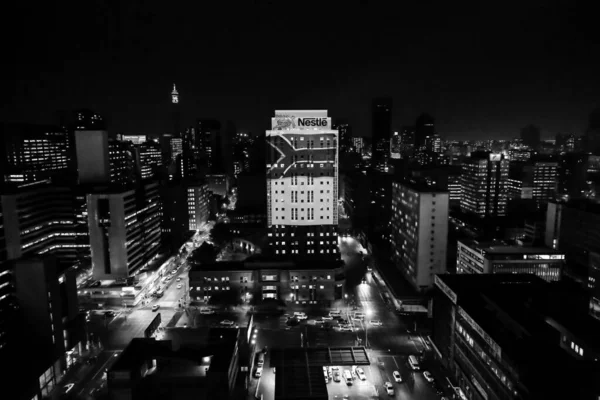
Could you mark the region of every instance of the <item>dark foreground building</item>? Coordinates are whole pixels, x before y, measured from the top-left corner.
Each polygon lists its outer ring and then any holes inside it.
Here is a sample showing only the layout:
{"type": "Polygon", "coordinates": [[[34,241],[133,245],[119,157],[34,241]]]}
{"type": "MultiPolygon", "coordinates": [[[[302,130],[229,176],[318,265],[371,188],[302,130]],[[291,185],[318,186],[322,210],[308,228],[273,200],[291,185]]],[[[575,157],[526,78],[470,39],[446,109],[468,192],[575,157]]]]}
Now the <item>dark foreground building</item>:
{"type": "Polygon", "coordinates": [[[145,339],[139,338],[133,339],[108,372],[108,389],[112,400],[176,400],[229,399],[239,398],[240,394],[236,389],[240,368],[240,354],[246,352],[243,348],[247,342],[239,329],[228,328],[214,329],[193,329],[182,328],[169,330],[165,334],[166,340],[145,339]]]}
{"type": "Polygon", "coordinates": [[[537,276],[520,274],[503,275],[437,275],[433,297],[433,332],[432,339],[437,355],[456,380],[465,398],[477,400],[516,399],[598,399],[600,394],[600,371],[598,339],[600,335],[600,323],[587,314],[587,305],[577,286],[564,283],[547,283],[537,276]]]}

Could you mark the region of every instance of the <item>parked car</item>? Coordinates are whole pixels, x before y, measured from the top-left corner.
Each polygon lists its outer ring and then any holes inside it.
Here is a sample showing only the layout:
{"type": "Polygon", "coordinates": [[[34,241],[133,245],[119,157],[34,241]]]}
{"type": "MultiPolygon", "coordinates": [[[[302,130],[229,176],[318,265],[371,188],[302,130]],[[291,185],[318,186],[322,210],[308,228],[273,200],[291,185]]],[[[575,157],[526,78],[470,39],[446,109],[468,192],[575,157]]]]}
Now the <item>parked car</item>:
{"type": "Polygon", "coordinates": [[[230,326],[234,325],[234,322],[229,320],[224,320],[220,322],[220,324],[226,326],[230,326]]]}
{"type": "Polygon", "coordinates": [[[381,321],[379,320],[372,320],[370,321],[372,325],[377,326],[381,326],[383,325],[381,321]]]}
{"type": "Polygon", "coordinates": [[[356,368],[356,374],[361,381],[365,381],[366,379],[366,375],[363,369],[361,368],[356,368]]]}
{"type": "Polygon", "coordinates": [[[327,321],[329,321],[333,320],[333,317],[332,316],[324,316],[320,319],[327,321]]]}

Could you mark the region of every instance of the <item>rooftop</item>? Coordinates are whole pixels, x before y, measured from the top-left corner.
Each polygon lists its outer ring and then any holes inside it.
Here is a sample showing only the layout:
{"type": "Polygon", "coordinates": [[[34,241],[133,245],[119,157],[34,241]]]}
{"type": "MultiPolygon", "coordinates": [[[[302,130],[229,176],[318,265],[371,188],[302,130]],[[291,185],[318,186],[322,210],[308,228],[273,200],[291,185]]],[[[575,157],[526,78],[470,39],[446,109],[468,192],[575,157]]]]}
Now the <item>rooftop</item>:
{"type": "Polygon", "coordinates": [[[550,248],[539,246],[541,247],[530,247],[513,245],[509,245],[500,241],[479,241],[472,239],[460,239],[459,242],[471,248],[482,250],[488,254],[562,254],[561,252],[550,248]]]}
{"type": "Polygon", "coordinates": [[[300,270],[330,270],[342,267],[341,261],[335,261],[325,260],[318,262],[286,261],[280,261],[271,259],[262,255],[258,254],[249,257],[242,261],[228,261],[209,263],[197,264],[193,266],[190,272],[207,271],[233,271],[271,269],[300,270]]]}
{"type": "Polygon", "coordinates": [[[559,323],[589,345],[596,344],[600,334],[600,322],[592,318],[587,312],[586,298],[575,284],[563,282],[547,283],[537,276],[528,274],[507,274],[453,275],[445,274],[438,277],[457,295],[458,305],[501,347],[503,356],[507,353],[509,359],[515,362],[529,364],[538,354],[545,360],[554,352],[561,357],[568,354],[561,349],[556,326],[551,324],[551,319],[559,323]]]}
{"type": "Polygon", "coordinates": [[[399,180],[394,182],[394,183],[408,188],[420,193],[448,193],[448,190],[442,190],[434,186],[429,185],[425,182],[421,180],[415,180],[413,179],[409,180],[403,179],[405,180],[399,180]]]}

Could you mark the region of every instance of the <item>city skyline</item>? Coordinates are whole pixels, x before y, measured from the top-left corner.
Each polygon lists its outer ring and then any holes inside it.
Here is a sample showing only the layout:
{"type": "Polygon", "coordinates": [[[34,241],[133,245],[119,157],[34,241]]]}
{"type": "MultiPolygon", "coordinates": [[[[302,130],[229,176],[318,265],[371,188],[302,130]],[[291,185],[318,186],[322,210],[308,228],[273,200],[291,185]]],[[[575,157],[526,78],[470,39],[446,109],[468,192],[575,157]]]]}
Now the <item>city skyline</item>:
{"type": "MultiPolygon", "coordinates": [[[[319,18],[327,22],[316,32],[297,23],[292,30],[286,26],[286,18],[301,18],[293,8],[282,8],[259,2],[258,6],[242,10],[243,18],[229,13],[225,23],[203,19],[205,35],[197,29],[194,13],[128,5],[109,7],[85,5],[79,11],[52,9],[53,25],[42,38],[27,33],[19,36],[11,45],[13,76],[3,83],[7,101],[0,113],[2,121],[56,123],[56,111],[91,108],[107,118],[111,132],[158,135],[170,131],[169,108],[171,87],[175,82],[180,93],[183,124],[192,126],[197,117],[234,121],[240,131],[261,132],[273,109],[328,108],[332,114],[348,120],[355,136],[370,136],[370,103],[374,97],[393,96],[392,130],[412,124],[423,111],[435,116],[438,132],[448,139],[507,139],[519,136],[519,130],[530,123],[540,126],[543,138],[562,133],[584,134],[590,112],[599,105],[595,95],[600,88],[594,73],[597,61],[590,58],[595,36],[587,35],[586,12],[576,5],[527,5],[518,10],[490,10],[479,7],[421,9],[415,6],[398,12],[351,4],[342,9],[320,8],[319,18]],[[325,62],[313,62],[305,53],[317,52],[325,62]],[[412,15],[425,15],[422,21],[405,22],[412,15]],[[273,67],[280,60],[286,65],[280,68],[273,67]],[[338,29],[336,24],[343,24],[347,29],[338,29]],[[100,17],[109,13],[115,18],[100,17]]],[[[25,14],[41,29],[50,26],[34,12],[25,14]]],[[[219,14],[225,10],[213,7],[197,9],[204,14],[219,14]]]]}

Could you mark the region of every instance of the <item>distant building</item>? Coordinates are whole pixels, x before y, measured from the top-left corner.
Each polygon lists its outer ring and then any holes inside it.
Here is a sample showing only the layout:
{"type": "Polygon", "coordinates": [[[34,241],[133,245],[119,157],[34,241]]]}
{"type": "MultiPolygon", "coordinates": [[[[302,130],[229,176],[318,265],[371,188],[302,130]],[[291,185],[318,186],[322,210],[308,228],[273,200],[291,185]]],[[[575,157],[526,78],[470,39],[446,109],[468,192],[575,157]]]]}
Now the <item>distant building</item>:
{"type": "Polygon", "coordinates": [[[553,249],[542,247],[526,247],[510,245],[500,242],[480,242],[473,240],[458,240],[457,273],[461,274],[522,273],[534,274],[547,281],[557,281],[561,279],[564,265],[565,255],[553,249]]]}
{"type": "Polygon", "coordinates": [[[393,102],[391,98],[375,98],[372,103],[372,159],[374,165],[384,165],[388,163],[390,156],[390,141],[392,133],[391,122],[392,124],[392,118],[391,114],[393,102]]]}
{"type": "Polygon", "coordinates": [[[417,119],[415,124],[414,143],[414,151],[420,151],[425,149],[428,140],[427,137],[432,138],[435,134],[435,121],[433,117],[428,114],[421,114],[417,119]]]}
{"type": "Polygon", "coordinates": [[[496,154],[488,152],[474,152],[463,164],[462,184],[460,185],[462,189],[460,206],[463,212],[473,214],[482,218],[487,217],[501,217],[506,214],[507,198],[506,187],[508,176],[508,162],[502,154],[496,154]]]}
{"type": "Polygon", "coordinates": [[[161,170],[163,166],[163,160],[160,146],[157,142],[149,141],[147,142],[143,142],[135,147],[135,152],[137,164],[136,168],[142,180],[157,178],[161,175],[161,170]]]}
{"type": "Polygon", "coordinates": [[[353,137],[352,139],[353,145],[357,153],[361,154],[363,153],[364,143],[364,138],[362,137],[353,137]]]}
{"type": "Polygon", "coordinates": [[[0,164],[2,171],[2,181],[6,183],[22,184],[29,183],[62,175],[69,173],[72,166],[72,142],[67,131],[61,128],[53,126],[26,124],[0,124],[0,153],[2,157],[0,164]]]}
{"type": "Polygon", "coordinates": [[[562,282],[547,283],[538,277],[526,274],[471,275],[445,275],[436,276],[432,302],[433,326],[431,339],[435,357],[443,364],[457,384],[454,390],[458,398],[481,399],[521,399],[572,398],[594,400],[600,395],[600,386],[596,378],[600,372],[598,365],[599,350],[597,338],[600,334],[600,322],[587,315],[586,299],[577,288],[562,282]]]}
{"type": "Polygon", "coordinates": [[[395,131],[392,136],[391,139],[390,151],[390,155],[392,159],[398,159],[402,158],[402,140],[401,142],[402,137],[399,132],[395,131]]]}
{"type": "Polygon", "coordinates": [[[339,149],[340,153],[347,153],[351,151],[353,144],[351,129],[350,125],[346,122],[340,119],[334,126],[333,124],[333,129],[338,131],[339,141],[339,149]]]}
{"type": "Polygon", "coordinates": [[[188,226],[190,231],[195,231],[199,229],[208,222],[210,211],[210,194],[208,184],[204,183],[199,183],[193,184],[191,183],[187,185],[187,196],[188,218],[189,223],[188,226]]]}
{"type": "Polygon", "coordinates": [[[393,250],[392,260],[405,277],[417,290],[422,291],[429,289],[433,284],[434,274],[446,273],[446,262],[449,204],[449,194],[414,182],[405,181],[393,183],[392,189],[391,242],[393,250]]]}
{"type": "Polygon", "coordinates": [[[197,124],[196,134],[194,142],[195,146],[200,152],[200,156],[204,162],[205,165],[210,173],[221,173],[225,172],[223,143],[221,123],[217,120],[211,119],[198,119],[197,124]]]}
{"type": "Polygon", "coordinates": [[[223,197],[227,196],[230,190],[230,180],[228,176],[224,174],[212,174],[205,176],[208,184],[208,190],[212,193],[219,196],[223,197]]]}
{"type": "Polygon", "coordinates": [[[157,183],[150,183],[135,190],[115,191],[100,193],[89,194],[87,198],[88,216],[93,273],[96,279],[103,280],[126,279],[146,265],[159,254],[161,243],[161,205],[157,183]]]}
{"type": "Polygon", "coordinates": [[[260,301],[267,299],[278,299],[287,303],[292,303],[304,305],[311,304],[318,304],[330,307],[333,301],[343,299],[343,288],[344,280],[343,267],[339,262],[335,261],[316,263],[284,261],[277,261],[257,258],[256,260],[251,259],[241,262],[219,262],[212,264],[204,264],[193,266],[189,273],[190,298],[195,301],[206,302],[214,295],[231,291],[231,296],[239,296],[240,300],[248,302],[253,298],[260,301]]]}

